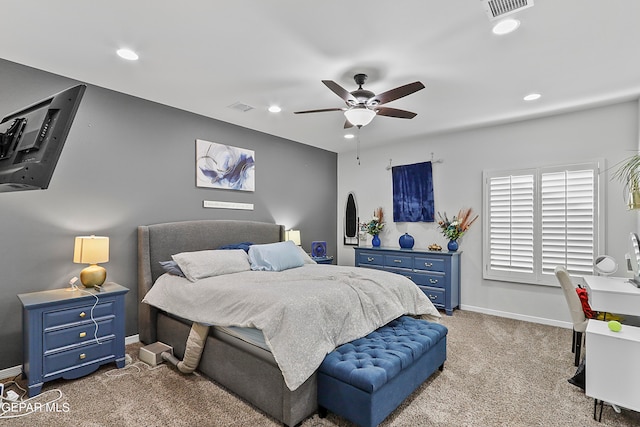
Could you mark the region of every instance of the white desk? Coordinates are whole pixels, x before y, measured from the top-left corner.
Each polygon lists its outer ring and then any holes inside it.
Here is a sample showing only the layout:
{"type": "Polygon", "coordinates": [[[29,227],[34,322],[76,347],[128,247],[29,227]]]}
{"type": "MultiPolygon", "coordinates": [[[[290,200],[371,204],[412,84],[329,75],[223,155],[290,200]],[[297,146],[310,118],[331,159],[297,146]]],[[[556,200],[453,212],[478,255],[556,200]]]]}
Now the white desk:
{"type": "Polygon", "coordinates": [[[615,277],[595,276],[583,276],[589,295],[589,303],[592,309],[596,311],[639,316],[640,314],[640,288],[638,288],[627,279],[615,277]]]}
{"type": "MultiPolygon", "coordinates": [[[[595,404],[600,400],[636,411],[640,411],[640,352],[640,328],[623,324],[621,332],[613,332],[608,329],[607,322],[590,319],[586,329],[586,385],[585,394],[596,399],[595,404]]],[[[594,405],[594,418],[596,418],[595,407],[594,405]]]]}

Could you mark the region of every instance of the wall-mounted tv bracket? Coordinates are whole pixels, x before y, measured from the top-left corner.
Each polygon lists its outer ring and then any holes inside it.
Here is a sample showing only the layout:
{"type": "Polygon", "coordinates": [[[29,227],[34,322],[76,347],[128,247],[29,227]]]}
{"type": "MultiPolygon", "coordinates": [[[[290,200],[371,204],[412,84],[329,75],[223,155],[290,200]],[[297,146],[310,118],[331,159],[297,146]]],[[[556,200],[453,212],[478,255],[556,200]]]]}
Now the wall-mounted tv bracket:
{"type": "Polygon", "coordinates": [[[0,133],[0,160],[3,159],[10,158],[12,154],[15,150],[20,140],[28,119],[22,118],[17,118],[12,122],[4,133],[0,133]]]}

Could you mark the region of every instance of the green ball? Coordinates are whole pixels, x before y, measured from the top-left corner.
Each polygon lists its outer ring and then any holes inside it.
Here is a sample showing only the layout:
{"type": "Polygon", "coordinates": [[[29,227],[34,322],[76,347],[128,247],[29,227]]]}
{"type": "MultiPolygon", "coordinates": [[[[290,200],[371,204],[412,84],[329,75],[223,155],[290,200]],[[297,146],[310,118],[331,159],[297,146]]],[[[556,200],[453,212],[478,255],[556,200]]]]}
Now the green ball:
{"type": "Polygon", "coordinates": [[[622,326],[620,322],[613,320],[608,322],[608,326],[610,330],[614,332],[618,332],[621,330],[622,326]]]}

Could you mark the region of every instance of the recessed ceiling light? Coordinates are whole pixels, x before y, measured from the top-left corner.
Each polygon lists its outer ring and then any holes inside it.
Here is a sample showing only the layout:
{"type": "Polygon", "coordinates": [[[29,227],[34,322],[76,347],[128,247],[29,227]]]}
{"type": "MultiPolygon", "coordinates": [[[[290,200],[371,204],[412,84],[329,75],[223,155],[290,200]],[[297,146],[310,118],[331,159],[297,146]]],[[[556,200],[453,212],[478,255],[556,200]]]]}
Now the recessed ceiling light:
{"type": "Polygon", "coordinates": [[[497,35],[504,35],[512,32],[516,30],[520,25],[520,21],[512,18],[508,18],[501,21],[496,24],[493,28],[493,33],[497,35]]]}
{"type": "Polygon", "coordinates": [[[541,96],[541,94],[537,93],[532,93],[525,96],[524,96],[523,100],[528,101],[533,101],[539,99],[541,96]]]}
{"type": "Polygon", "coordinates": [[[135,61],[133,60],[138,60],[139,58],[138,54],[131,50],[129,49],[124,48],[117,50],[117,54],[122,58],[128,60],[135,61]]]}
{"type": "Polygon", "coordinates": [[[281,107],[280,107],[276,105],[273,105],[268,108],[268,111],[273,113],[277,113],[281,112],[281,107]]]}
{"type": "Polygon", "coordinates": [[[354,135],[349,133],[350,134],[345,134],[344,137],[346,139],[353,139],[355,136],[354,135]]]}

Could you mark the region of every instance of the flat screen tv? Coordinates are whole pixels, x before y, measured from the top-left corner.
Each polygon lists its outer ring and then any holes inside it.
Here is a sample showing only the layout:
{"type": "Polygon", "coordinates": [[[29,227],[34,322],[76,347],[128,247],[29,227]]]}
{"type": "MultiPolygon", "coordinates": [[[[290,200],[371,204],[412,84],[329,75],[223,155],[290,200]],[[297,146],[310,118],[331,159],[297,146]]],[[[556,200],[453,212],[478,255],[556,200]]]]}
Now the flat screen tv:
{"type": "Polygon", "coordinates": [[[16,191],[48,188],[52,176],[86,87],[86,85],[77,85],[6,116],[0,123],[0,192],[16,191]]]}

